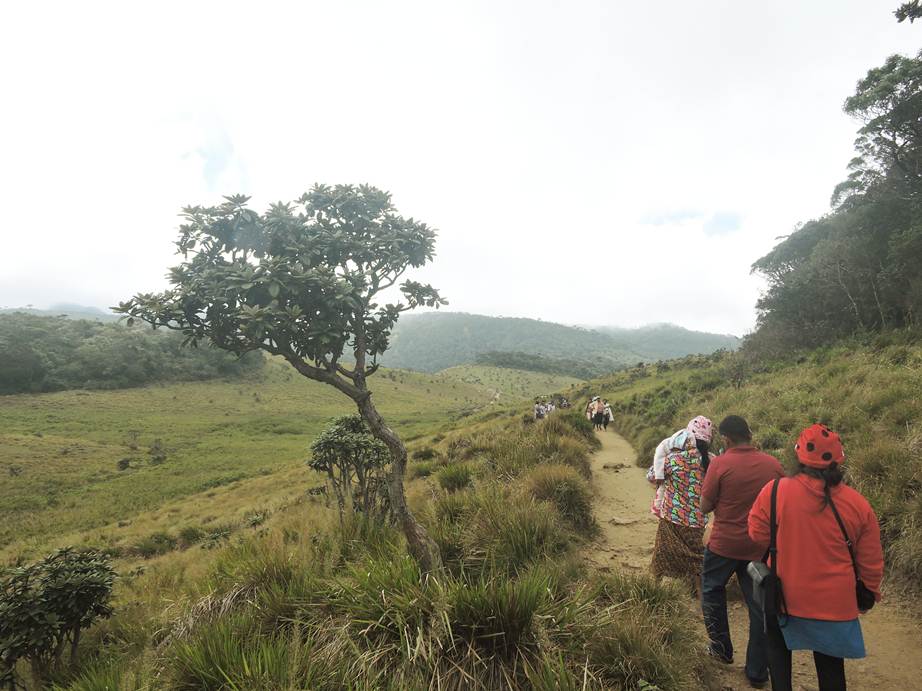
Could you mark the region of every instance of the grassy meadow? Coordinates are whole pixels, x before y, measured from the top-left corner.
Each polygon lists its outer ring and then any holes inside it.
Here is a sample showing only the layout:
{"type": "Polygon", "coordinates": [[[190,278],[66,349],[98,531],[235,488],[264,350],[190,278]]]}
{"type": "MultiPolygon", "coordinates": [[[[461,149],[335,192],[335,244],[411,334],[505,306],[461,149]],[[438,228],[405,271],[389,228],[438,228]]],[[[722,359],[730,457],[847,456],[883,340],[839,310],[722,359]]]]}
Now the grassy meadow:
{"type": "MultiPolygon", "coordinates": [[[[0,559],[34,554],[60,542],[84,542],[109,547],[128,547],[127,541],[140,538],[140,527],[235,520],[239,512],[259,508],[260,504],[284,502],[317,481],[304,466],[308,444],[333,416],[354,412],[350,401],[325,386],[297,376],[280,363],[269,363],[261,375],[243,380],[185,383],[110,391],[0,396],[0,559]]],[[[405,438],[412,439],[490,404],[494,393],[483,386],[433,375],[385,370],[375,376],[374,395],[383,414],[405,438]]]]}
{"type": "Polygon", "coordinates": [[[589,455],[598,445],[590,426],[579,414],[558,413],[542,423],[526,423],[520,410],[495,408],[455,422],[412,443],[410,504],[440,545],[447,569],[440,577],[424,577],[406,553],[402,536],[386,524],[354,518],[341,525],[323,501],[312,497],[276,508],[259,525],[245,526],[213,550],[179,549],[135,564],[122,562],[114,616],[93,628],[83,643],[85,661],[77,670],[60,672],[55,689],[77,691],[172,689],[447,689],[652,689],[690,691],[707,687],[711,674],[693,618],[677,585],[657,584],[647,575],[598,574],[588,570],[577,550],[598,530],[592,512],[589,455]]]}
{"type": "Polygon", "coordinates": [[[580,383],[579,379],[567,376],[482,365],[462,365],[449,368],[439,373],[440,377],[467,384],[484,387],[494,392],[497,396],[497,400],[504,402],[513,402],[522,399],[544,396],[563,391],[580,383]]]}
{"type": "Polygon", "coordinates": [[[655,367],[636,368],[587,384],[581,390],[598,391],[613,402],[616,429],[630,439],[639,452],[639,464],[648,464],[656,444],[695,415],[704,414],[717,422],[729,413],[743,415],[751,424],[757,445],[780,458],[790,470],[796,463],[792,448],[801,429],[814,422],[824,422],[841,434],[845,443],[847,479],[869,499],[879,516],[891,573],[917,585],[922,575],[922,347],[910,333],[893,332],[823,348],[746,373],[738,385],[732,380],[742,372],[736,358],[721,356],[694,356],[655,367]]]}

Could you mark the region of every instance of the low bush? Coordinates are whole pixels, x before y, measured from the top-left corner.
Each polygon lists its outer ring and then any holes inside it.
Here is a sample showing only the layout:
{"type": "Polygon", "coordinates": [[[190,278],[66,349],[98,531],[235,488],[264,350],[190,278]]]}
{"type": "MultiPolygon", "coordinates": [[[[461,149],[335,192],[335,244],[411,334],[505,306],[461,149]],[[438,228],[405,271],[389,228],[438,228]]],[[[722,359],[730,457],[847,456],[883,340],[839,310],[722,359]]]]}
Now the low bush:
{"type": "Polygon", "coordinates": [[[441,487],[449,492],[455,492],[470,486],[474,476],[474,472],[470,465],[461,463],[455,463],[444,467],[437,473],[436,477],[441,487]]]}
{"type": "Polygon", "coordinates": [[[546,501],[554,505],[560,513],[577,532],[590,535],[599,530],[592,509],[592,492],[586,480],[571,466],[552,464],[536,466],[524,479],[525,489],[533,499],[546,501]]]}
{"type": "Polygon", "coordinates": [[[513,500],[509,493],[493,487],[478,497],[465,536],[465,549],[466,561],[476,570],[490,568],[509,573],[518,573],[534,562],[566,552],[571,542],[571,537],[565,529],[553,505],[544,502],[513,500]]]}
{"type": "Polygon", "coordinates": [[[434,459],[438,456],[438,452],[431,447],[426,446],[416,450],[411,455],[412,459],[419,461],[428,461],[434,459]]]}
{"type": "Polygon", "coordinates": [[[143,538],[134,544],[132,551],[136,555],[146,559],[165,554],[175,549],[177,545],[177,538],[164,531],[158,531],[143,538]]]}
{"type": "Polygon", "coordinates": [[[439,465],[433,462],[422,462],[409,465],[408,472],[409,479],[425,478],[430,476],[437,472],[440,467],[439,465]]]}

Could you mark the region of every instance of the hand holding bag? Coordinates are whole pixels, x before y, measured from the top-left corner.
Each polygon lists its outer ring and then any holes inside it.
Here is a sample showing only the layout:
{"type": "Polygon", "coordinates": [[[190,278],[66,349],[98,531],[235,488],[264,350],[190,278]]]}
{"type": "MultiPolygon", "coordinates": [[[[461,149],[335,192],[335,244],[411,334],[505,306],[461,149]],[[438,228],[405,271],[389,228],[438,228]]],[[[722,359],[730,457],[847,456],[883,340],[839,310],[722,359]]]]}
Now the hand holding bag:
{"type": "Polygon", "coordinates": [[[847,546],[852,563],[856,581],[856,598],[859,611],[863,613],[872,609],[876,602],[876,597],[872,590],[867,588],[860,577],[851,539],[830,495],[828,501],[844,538],[847,546]]]}

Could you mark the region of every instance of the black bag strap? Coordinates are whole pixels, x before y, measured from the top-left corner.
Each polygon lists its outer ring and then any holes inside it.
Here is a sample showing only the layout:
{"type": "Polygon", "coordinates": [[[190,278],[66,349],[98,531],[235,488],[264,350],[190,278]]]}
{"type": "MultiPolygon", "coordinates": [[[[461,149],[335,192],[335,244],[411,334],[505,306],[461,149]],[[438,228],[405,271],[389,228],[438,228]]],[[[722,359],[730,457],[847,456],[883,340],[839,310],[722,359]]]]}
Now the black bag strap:
{"type": "Polygon", "coordinates": [[[770,568],[773,573],[776,573],[777,551],[777,496],[780,478],[776,478],[773,482],[770,503],[770,541],[769,546],[764,555],[762,561],[769,564],[769,556],[771,556],[771,563],[770,568]]]}
{"type": "Polygon", "coordinates": [[[829,496],[828,501],[829,505],[832,510],[845,541],[851,559],[856,581],[860,579],[858,568],[854,552],[853,544],[848,534],[847,530],[831,496],[829,496]]]}

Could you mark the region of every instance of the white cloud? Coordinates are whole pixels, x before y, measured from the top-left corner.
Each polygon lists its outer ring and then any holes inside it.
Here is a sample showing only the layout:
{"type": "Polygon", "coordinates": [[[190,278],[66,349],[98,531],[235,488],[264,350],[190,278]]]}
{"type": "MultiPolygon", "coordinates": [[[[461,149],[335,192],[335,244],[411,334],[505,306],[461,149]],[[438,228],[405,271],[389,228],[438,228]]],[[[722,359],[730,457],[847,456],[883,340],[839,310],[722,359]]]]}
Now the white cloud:
{"type": "Polygon", "coordinates": [[[0,58],[8,68],[0,78],[0,180],[4,216],[0,306],[68,300],[106,306],[136,291],[163,288],[181,206],[216,201],[223,194],[246,192],[259,204],[296,197],[314,182],[368,182],[392,191],[399,209],[441,229],[437,258],[422,276],[444,289],[454,309],[584,323],[678,322],[686,326],[741,333],[751,326],[760,285],[748,266],[798,222],[825,212],[830,189],[844,176],[856,125],[841,114],[841,103],[861,75],[891,53],[916,50],[915,28],[895,23],[889,8],[858,0],[750,5],[726,0],[712,3],[508,2],[348,2],[344,3],[60,3],[55,6],[8,2],[0,12],[5,32],[0,58]]]}

